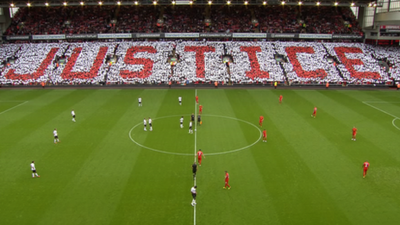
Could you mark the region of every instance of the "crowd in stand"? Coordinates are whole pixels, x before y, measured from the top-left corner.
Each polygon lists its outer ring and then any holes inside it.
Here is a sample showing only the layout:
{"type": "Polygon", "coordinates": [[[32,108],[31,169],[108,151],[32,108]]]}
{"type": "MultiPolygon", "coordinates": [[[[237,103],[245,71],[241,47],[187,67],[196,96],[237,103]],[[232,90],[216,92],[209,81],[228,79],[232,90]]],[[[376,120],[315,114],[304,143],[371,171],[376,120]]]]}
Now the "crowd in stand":
{"type": "Polygon", "coordinates": [[[305,27],[307,33],[322,33],[345,34],[361,34],[361,29],[353,13],[349,7],[318,7],[318,10],[314,10],[310,7],[305,7],[301,9],[301,14],[300,18],[304,21],[303,27],[305,27]]]}
{"type": "Polygon", "coordinates": [[[272,81],[284,81],[285,77],[282,69],[275,59],[275,52],[274,47],[272,43],[265,42],[261,43],[243,42],[232,42],[231,44],[229,53],[233,55],[234,61],[235,63],[231,64],[232,75],[236,81],[255,82],[262,82],[267,80],[272,81]]]}
{"type": "Polygon", "coordinates": [[[262,83],[276,81],[290,83],[320,83],[333,82],[338,83],[343,82],[360,84],[377,83],[383,83],[394,80],[400,80],[400,50],[396,47],[378,47],[361,44],[333,43],[277,42],[196,42],[192,41],[178,42],[124,42],[108,43],[100,42],[78,43],[24,44],[9,44],[0,46],[0,58],[2,62],[0,80],[0,84],[35,84],[43,82],[55,84],[95,84],[166,83],[170,81],[175,83],[210,83],[216,81],[225,83],[229,81],[237,83],[262,83]],[[179,55],[179,60],[175,66],[167,62],[173,51],[179,55]],[[232,56],[233,62],[224,64],[222,59],[225,54],[232,56]],[[388,62],[392,68],[388,70],[380,65],[380,61],[388,62]]]}
{"type": "Polygon", "coordinates": [[[122,6],[117,7],[111,6],[106,6],[111,9],[113,9],[113,13],[110,17],[115,18],[110,25],[111,29],[105,33],[151,33],[158,32],[156,24],[157,20],[160,15],[160,8],[156,7],[156,8],[151,6],[149,7],[142,6],[140,7],[134,6],[136,7],[122,6]]]}
{"type": "MultiPolygon", "coordinates": [[[[268,33],[302,33],[302,25],[298,19],[300,15],[298,10],[299,8],[295,6],[284,6],[286,7],[278,6],[272,7],[261,7],[260,10],[255,10],[256,14],[256,18],[258,18],[260,25],[260,31],[268,33]]],[[[313,7],[313,10],[317,10],[318,8],[313,7]]]]}
{"type": "Polygon", "coordinates": [[[212,8],[210,15],[211,15],[210,33],[211,32],[254,32],[251,17],[251,11],[249,8],[240,6],[216,6],[212,8]]]}
{"type": "MultiPolygon", "coordinates": [[[[354,43],[350,43],[345,45],[337,43],[326,43],[324,45],[327,50],[329,54],[334,55],[341,63],[336,66],[344,78],[350,82],[373,82],[377,80],[381,80],[384,81],[389,79],[388,73],[381,68],[378,63],[378,60],[373,58],[371,49],[366,47],[366,45],[362,44],[354,43]]],[[[399,79],[399,74],[393,74],[394,78],[399,79]]]]}
{"type": "Polygon", "coordinates": [[[12,45],[3,45],[1,46],[0,57],[0,71],[4,71],[3,70],[6,66],[10,65],[10,63],[14,61],[13,57],[17,51],[18,51],[21,46],[16,44],[12,45]]]}
{"type": "Polygon", "coordinates": [[[158,23],[159,31],[164,32],[206,32],[205,28],[206,26],[204,19],[205,19],[205,12],[204,7],[195,6],[189,7],[185,7],[165,6],[162,17],[164,21],[163,25],[158,23]]]}
{"type": "Polygon", "coordinates": [[[333,82],[337,82],[343,80],[340,76],[338,71],[333,63],[327,60],[328,55],[324,48],[324,44],[316,43],[311,44],[307,43],[287,43],[279,43],[279,45],[275,45],[277,49],[277,53],[288,57],[286,62],[283,63],[283,67],[287,73],[288,80],[292,83],[305,82],[309,82],[324,83],[328,81],[333,82]]]}
{"type": "Polygon", "coordinates": [[[79,6],[57,7],[30,7],[20,8],[13,18],[10,27],[6,30],[5,35],[67,34],[117,33],[144,33],[167,32],[256,32],[279,33],[315,33],[360,34],[361,30],[354,15],[349,7],[279,6],[225,6],[217,5],[212,7],[204,6],[79,6]]]}
{"type": "Polygon", "coordinates": [[[400,52],[398,48],[396,48],[385,46],[374,46],[366,45],[366,50],[370,52],[374,57],[374,58],[379,59],[386,63],[389,67],[387,71],[386,68],[381,68],[382,70],[387,72],[390,74],[400,74],[400,52]]]}

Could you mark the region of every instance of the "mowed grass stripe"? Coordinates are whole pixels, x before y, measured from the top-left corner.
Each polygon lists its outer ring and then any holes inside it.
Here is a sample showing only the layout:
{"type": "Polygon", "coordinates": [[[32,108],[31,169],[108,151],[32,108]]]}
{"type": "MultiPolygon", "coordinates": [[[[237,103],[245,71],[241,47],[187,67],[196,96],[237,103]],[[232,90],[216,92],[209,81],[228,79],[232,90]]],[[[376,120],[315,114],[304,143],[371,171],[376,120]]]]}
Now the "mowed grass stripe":
{"type": "Polygon", "coordinates": [[[6,89],[0,90],[0,102],[3,101],[17,101],[21,102],[36,98],[51,91],[50,89],[42,90],[22,89],[17,89],[19,88],[15,89],[6,89]]]}
{"type": "MultiPolygon", "coordinates": [[[[332,92],[320,91],[322,92],[316,92],[311,95],[305,95],[304,92],[298,93],[302,96],[304,96],[304,102],[311,101],[319,106],[319,113],[317,113],[317,118],[311,123],[315,128],[335,145],[343,147],[338,148],[342,153],[352,160],[355,165],[359,165],[362,164],[364,159],[375,154],[373,151],[382,151],[382,150],[363,135],[358,134],[358,142],[355,143],[351,141],[352,128],[354,124],[360,124],[358,127],[359,131],[363,131],[367,136],[369,128],[374,122],[369,120],[350,108],[350,107],[343,107],[342,100],[343,96],[339,97],[341,93],[328,94],[332,92]]],[[[354,101],[351,105],[360,104],[358,101],[354,101]]],[[[387,158],[391,158],[389,155],[387,158]]]]}
{"type": "MultiPolygon", "coordinates": [[[[386,117],[381,117],[381,120],[371,120],[367,118],[358,127],[357,143],[351,144],[350,148],[344,147],[341,149],[347,149],[344,152],[361,162],[368,159],[372,166],[368,176],[368,187],[364,189],[372,193],[380,193],[379,199],[375,199],[375,204],[379,204],[383,198],[387,202],[384,207],[388,212],[385,219],[389,222],[397,218],[398,213],[396,209],[400,208],[399,203],[400,198],[395,192],[400,186],[400,182],[392,179],[400,174],[399,163],[399,155],[397,146],[394,142],[400,133],[400,131],[393,130],[391,124],[384,122],[388,121],[386,117]],[[392,212],[396,210],[396,214],[392,212]]],[[[346,97],[354,100],[354,103],[346,106],[356,110],[358,109],[357,105],[360,101],[351,97],[353,93],[349,96],[341,96],[342,93],[336,93],[335,95],[329,96],[336,100],[338,104],[343,104],[342,98],[346,97]]],[[[345,115],[340,120],[346,121],[345,115]]],[[[366,109],[372,111],[377,110],[373,108],[366,109]]],[[[349,143],[344,143],[343,146],[349,146],[349,143]]],[[[351,117],[352,113],[345,114],[351,117]]],[[[341,108],[341,107],[333,104],[333,106],[341,108]]],[[[363,115],[364,114],[369,112],[362,111],[363,115]]],[[[360,115],[358,116],[362,118],[364,116],[360,115]]]]}
{"type": "MultiPolygon", "coordinates": [[[[329,195],[334,199],[336,203],[353,223],[361,221],[365,222],[374,221],[375,217],[367,218],[362,213],[362,206],[359,202],[363,199],[365,195],[369,195],[373,193],[369,186],[364,187],[366,182],[361,178],[362,174],[361,165],[365,160],[358,158],[359,162],[357,164],[357,159],[349,155],[356,152],[345,152],[353,150],[348,148],[348,144],[356,144],[351,141],[342,142],[342,139],[336,139],[334,133],[342,127],[340,121],[328,114],[330,101],[322,96],[317,97],[319,92],[296,92],[297,96],[297,102],[302,105],[306,106],[310,108],[314,105],[318,106],[317,119],[302,115],[304,122],[308,121],[308,125],[312,126],[314,129],[307,129],[308,133],[313,136],[305,139],[312,141],[305,142],[303,150],[311,149],[315,151],[314,156],[307,159],[308,165],[316,172],[317,176],[328,191],[329,195]]],[[[294,104],[290,104],[293,110],[300,114],[305,111],[294,104]]],[[[372,204],[379,202],[379,198],[373,196],[367,201],[372,204]]],[[[304,128],[307,124],[301,125],[300,122],[301,120],[297,119],[297,124],[304,128]]]]}
{"type": "MultiPolygon", "coordinates": [[[[174,224],[187,224],[191,222],[193,213],[190,204],[190,195],[189,191],[192,184],[190,169],[191,164],[189,160],[193,157],[183,156],[174,156],[151,151],[146,149],[142,149],[135,164],[132,172],[125,187],[123,197],[119,203],[112,220],[110,224],[129,224],[133,223],[148,224],[159,224],[163,223],[174,224]],[[154,206],[163,206],[159,209],[154,206]]],[[[142,107],[140,107],[140,122],[149,117],[155,118],[173,113],[178,114],[182,113],[182,107],[178,105],[178,99],[176,93],[165,90],[145,90],[142,97],[144,102],[142,107]]],[[[169,126],[170,132],[163,132],[156,118],[153,122],[154,131],[150,132],[147,125],[147,132],[143,131],[143,126],[134,132],[142,132],[146,137],[143,144],[147,146],[151,146],[156,142],[162,142],[166,148],[172,148],[177,147],[182,143],[171,142],[169,136],[182,131],[179,127],[179,120],[177,120],[175,126],[169,126]]]]}
{"type": "MultiPolygon", "coordinates": [[[[226,93],[230,90],[224,89],[198,89],[199,102],[200,103],[198,104],[203,106],[203,114],[206,115],[218,115],[231,117],[235,117],[235,115],[230,104],[230,103],[227,98],[227,94],[226,93]]],[[[193,103],[195,101],[194,97],[193,99],[193,103]]],[[[206,120],[203,122],[206,123],[206,120]]]]}
{"type": "Polygon", "coordinates": [[[9,111],[10,111],[16,108],[16,107],[23,106],[21,105],[28,103],[26,102],[12,102],[0,101],[0,115],[8,112],[9,111]]]}
{"type": "MultiPolygon", "coordinates": [[[[232,155],[229,162],[231,167],[231,175],[235,185],[229,194],[232,199],[233,207],[240,205],[240,207],[231,210],[235,213],[232,217],[231,223],[235,223],[246,224],[246,223],[253,224],[267,223],[274,224],[280,223],[280,221],[278,209],[271,198],[271,194],[268,187],[271,184],[265,180],[264,174],[267,166],[258,163],[259,160],[265,159],[265,155],[268,150],[267,143],[264,143],[260,140],[259,142],[247,149],[232,155]],[[248,209],[250,213],[244,215],[237,209],[242,209],[242,207],[248,209]]],[[[243,137],[247,140],[248,144],[252,143],[254,139],[259,137],[259,133],[263,128],[258,125],[259,116],[263,115],[262,110],[258,107],[254,98],[249,94],[248,90],[244,90],[236,91],[227,89],[226,94],[235,117],[246,120],[254,124],[257,128],[249,127],[240,122],[240,131],[235,131],[242,133],[243,137]],[[251,131],[256,130],[258,131],[255,133],[251,131]]]]}
{"type": "MultiPolygon", "coordinates": [[[[226,90],[206,90],[198,89],[199,104],[203,105],[203,117],[202,115],[203,124],[197,127],[198,131],[197,147],[202,149],[206,157],[203,161],[202,165],[199,169],[197,180],[198,187],[197,224],[224,224],[241,223],[245,217],[237,217],[237,202],[241,199],[239,195],[234,194],[241,190],[240,183],[240,173],[235,172],[239,166],[237,159],[237,154],[208,155],[210,153],[223,153],[225,150],[238,148],[248,145],[241,129],[241,122],[234,120],[221,117],[213,117],[210,115],[218,115],[222,116],[235,117],[230,101],[226,94],[226,90]],[[225,169],[229,172],[231,177],[230,183],[233,188],[230,190],[224,190],[224,173],[225,169]],[[232,143],[241,143],[239,147],[232,143]]],[[[247,129],[251,128],[247,125],[247,129]]]]}
{"type": "MultiPolygon", "coordinates": [[[[332,224],[347,224],[349,221],[340,208],[336,205],[334,200],[327,192],[324,185],[312,167],[310,167],[308,157],[313,157],[313,152],[305,142],[310,140],[306,132],[309,126],[298,123],[297,113],[292,111],[288,106],[291,102],[294,96],[290,92],[273,90],[271,91],[262,91],[252,90],[249,91],[257,103],[253,108],[258,109],[255,111],[261,111],[265,118],[263,126],[268,129],[268,143],[261,143],[266,145],[264,152],[255,153],[255,158],[260,168],[264,167],[263,176],[266,188],[272,197],[272,201],[278,213],[280,221],[284,224],[319,224],[323,223],[332,224]],[[279,104],[278,98],[281,93],[284,97],[283,104],[279,104]],[[329,206],[321,209],[321,205],[329,206]],[[303,148],[308,148],[305,153],[303,148]]],[[[294,104],[298,103],[297,98],[294,104]]]]}
{"type": "MultiPolygon", "coordinates": [[[[49,122],[49,118],[54,118],[59,112],[63,111],[62,107],[54,109],[51,105],[59,101],[63,102],[63,105],[68,103],[68,99],[77,94],[72,91],[57,94],[48,91],[46,95],[39,95],[39,97],[30,101],[26,106],[14,109],[12,115],[16,115],[18,119],[4,127],[1,128],[2,137],[7,137],[2,140],[2,146],[0,154],[0,159],[2,162],[0,165],[2,171],[13,176],[7,176],[0,178],[0,179],[6,179],[9,181],[15,181],[15,179],[25,179],[26,175],[26,170],[21,170],[21,168],[25,168],[29,169],[29,164],[33,159],[38,159],[49,150],[43,143],[52,143],[52,132],[53,128],[44,133],[40,131],[45,124],[49,122]]],[[[35,95],[35,90],[31,95],[35,95]]]]}
{"type": "Polygon", "coordinates": [[[113,214],[123,188],[123,177],[128,177],[129,170],[125,170],[127,166],[120,159],[135,158],[131,155],[121,153],[115,144],[111,147],[111,143],[119,143],[119,139],[106,139],[115,132],[121,137],[123,133],[118,129],[114,130],[121,118],[132,106],[132,102],[127,100],[127,90],[92,90],[93,95],[85,100],[85,104],[74,105],[77,109],[77,122],[73,123],[68,116],[68,126],[75,126],[74,130],[64,137],[63,141],[55,146],[54,151],[45,158],[53,160],[47,169],[60,167],[58,171],[44,171],[50,176],[54,177],[64,175],[54,186],[53,193],[54,198],[44,214],[38,224],[49,224],[55,221],[66,221],[70,224],[85,224],[89,222],[99,224],[108,224],[113,214]],[[114,176],[119,172],[124,172],[119,176],[114,176]],[[105,149],[106,144],[109,149],[105,149]]]}
{"type": "MultiPolygon", "coordinates": [[[[39,97],[30,101],[31,104],[28,110],[24,110],[25,114],[21,119],[8,125],[2,132],[6,132],[8,137],[4,142],[8,144],[2,149],[2,170],[9,175],[2,177],[6,180],[7,185],[2,187],[7,188],[7,192],[14,202],[24,202],[24,204],[10,204],[6,210],[2,210],[2,216],[6,221],[15,219],[15,212],[19,212],[18,220],[37,220],[38,214],[38,210],[31,210],[31,208],[35,208],[32,204],[40,207],[36,209],[41,209],[42,204],[46,204],[48,198],[45,197],[38,205],[36,200],[40,199],[41,194],[45,193],[44,183],[36,183],[30,178],[29,163],[33,160],[40,161],[47,152],[52,149],[47,146],[52,145],[52,128],[41,133],[41,129],[63,110],[64,107],[70,103],[68,99],[76,97],[78,93],[72,90],[60,93],[56,91],[46,91],[44,95],[39,95],[39,97]],[[62,101],[59,108],[53,107],[53,103],[62,101]]],[[[35,94],[39,90],[32,90],[31,96],[35,96],[35,94]]],[[[38,165],[38,169],[40,172],[41,165],[38,165]]]]}
{"type": "MultiPolygon", "coordinates": [[[[383,90],[377,89],[379,90],[370,90],[365,92],[364,94],[368,94],[368,98],[370,97],[375,98],[373,99],[378,99],[383,102],[399,102],[400,100],[399,92],[398,91],[393,89],[391,90],[383,90]]],[[[351,93],[349,92],[344,92],[347,93],[351,93]]],[[[368,101],[370,99],[367,99],[367,100],[368,101]]]]}
{"type": "MultiPolygon", "coordinates": [[[[150,109],[146,107],[148,113],[139,121],[139,125],[132,130],[131,135],[132,138],[139,143],[152,149],[173,154],[176,153],[180,154],[193,155],[194,140],[192,135],[188,134],[190,116],[194,109],[194,90],[186,90],[182,91],[174,90],[168,90],[168,92],[163,92],[159,94],[159,90],[153,90],[152,95],[156,95],[162,98],[163,98],[162,104],[154,103],[152,105],[160,108],[150,109]],[[150,132],[143,132],[143,119],[148,120],[149,116],[152,118],[154,131],[150,132]],[[180,129],[180,120],[181,116],[184,116],[184,128],[180,129]],[[183,98],[183,105],[179,105],[178,100],[179,95],[183,98]],[[167,141],[162,141],[165,134],[169,137],[167,141]],[[167,145],[167,143],[172,143],[172,145],[167,145]]],[[[146,129],[149,131],[149,124],[146,129]]],[[[151,100],[153,102],[159,100],[151,100]]]]}
{"type": "MultiPolygon", "coordinates": [[[[52,90],[21,90],[4,90],[0,92],[2,96],[0,97],[6,101],[11,101],[7,103],[13,103],[16,105],[26,102],[26,103],[11,110],[3,113],[0,115],[1,129],[9,129],[10,127],[14,128],[15,123],[21,123],[20,120],[24,119],[28,115],[32,113],[36,110],[42,107],[42,103],[41,99],[45,99],[47,98],[50,102],[52,98],[55,102],[59,96],[58,95],[54,96],[51,96],[52,90]],[[35,101],[37,99],[40,101],[35,101]]],[[[72,91],[64,92],[65,95],[72,91]]],[[[16,126],[20,128],[22,126],[16,126]]]]}
{"type": "MultiPolygon", "coordinates": [[[[25,163],[19,167],[18,173],[21,172],[20,179],[25,184],[13,188],[11,192],[25,193],[21,195],[11,195],[17,203],[19,198],[24,204],[10,206],[9,210],[20,213],[22,219],[33,221],[39,220],[41,214],[45,213],[46,208],[64,185],[68,182],[72,166],[75,166],[75,157],[79,158],[84,149],[74,148],[80,154],[73,154],[72,160],[67,163],[60,163],[56,157],[46,160],[46,154],[62,155],[66,153],[71,155],[71,149],[67,148],[63,149],[63,144],[53,145],[52,131],[55,124],[62,125],[68,123],[73,126],[69,109],[71,105],[80,102],[66,100],[61,104],[52,101],[48,102],[43,98],[39,101],[34,101],[39,105],[44,105],[46,109],[40,110],[48,110],[59,114],[52,117],[43,116],[47,121],[40,125],[33,134],[22,140],[29,142],[31,146],[28,148],[19,148],[12,152],[16,155],[25,153],[24,157],[18,156],[18,158],[27,158],[23,160],[20,159],[19,163],[25,163]],[[39,179],[34,179],[30,178],[29,168],[29,164],[32,159],[36,161],[39,174],[43,176],[39,179]],[[13,207],[17,207],[19,210],[13,210],[13,207]],[[46,171],[47,167],[51,171],[46,171]],[[51,148],[56,146],[60,148],[51,148]],[[54,176],[51,175],[54,171],[54,176]]],[[[72,99],[85,99],[84,96],[88,97],[87,92],[74,92],[72,99]],[[78,93],[83,95],[78,97],[78,93]]],[[[54,91],[51,96],[66,97],[60,92],[54,91]]],[[[62,135],[67,134],[63,128],[59,136],[63,141],[62,135]]],[[[67,145],[68,141],[64,139],[67,145]]]]}
{"type": "MultiPolygon", "coordinates": [[[[350,149],[345,149],[344,153],[348,153],[352,155],[362,153],[362,160],[358,157],[358,162],[367,158],[373,158],[378,152],[381,158],[386,158],[385,163],[387,165],[398,165],[400,162],[400,154],[396,151],[397,147],[389,143],[393,140],[397,138],[400,132],[392,129],[391,120],[381,116],[378,120],[372,120],[365,115],[374,113],[377,114],[384,114],[371,107],[360,110],[359,108],[365,108],[364,104],[358,100],[353,98],[349,95],[345,95],[340,92],[321,92],[322,95],[327,97],[330,99],[325,99],[327,112],[328,115],[335,118],[336,122],[334,124],[338,126],[330,136],[336,136],[337,141],[343,141],[348,144],[347,147],[352,148],[352,151],[347,151],[350,149]],[[351,137],[351,130],[354,124],[358,129],[357,140],[357,144],[347,143],[344,139],[351,137]],[[343,101],[344,98],[350,101],[343,101]],[[387,123],[382,123],[383,121],[387,121],[387,123]]],[[[321,99],[320,94],[315,97],[321,99]]]]}
{"type": "MultiPolygon", "coordinates": [[[[398,110],[398,92],[391,91],[307,90],[272,90],[252,89],[248,90],[200,89],[199,93],[200,103],[204,106],[203,125],[198,128],[198,148],[202,148],[206,156],[198,172],[198,211],[197,224],[357,224],[395,224],[400,218],[399,206],[400,200],[396,192],[400,186],[400,168],[397,163],[399,154],[395,142],[398,130],[390,124],[393,118],[361,102],[370,101],[391,102],[374,105],[394,115],[398,110]],[[230,154],[210,155],[206,153],[223,151],[257,139],[258,132],[254,127],[239,121],[210,116],[217,115],[239,118],[257,125],[260,114],[265,116],[264,126],[268,131],[268,143],[259,142],[250,148],[230,154]],[[355,143],[350,140],[351,132],[348,127],[354,120],[359,130],[358,139],[355,143]],[[222,190],[225,169],[230,171],[232,190],[222,190]],[[362,179],[361,163],[367,159],[372,163],[367,178],[362,179]],[[319,108],[316,120],[310,117],[314,105],[319,108]],[[283,95],[283,105],[278,103],[279,94],[283,95]]],[[[4,138],[0,147],[0,167],[4,175],[0,179],[3,207],[0,216],[0,224],[193,224],[193,212],[189,190],[193,183],[191,168],[193,157],[162,154],[141,148],[130,141],[127,133],[134,125],[139,124],[136,135],[142,135],[141,143],[151,146],[157,145],[168,150],[194,151],[194,137],[188,133],[189,116],[185,117],[185,129],[179,129],[179,116],[170,120],[157,118],[174,114],[191,114],[194,109],[194,90],[141,90],[117,89],[81,90],[65,89],[43,90],[13,89],[9,96],[0,90],[0,98],[16,101],[29,97],[29,107],[22,106],[11,110],[6,119],[0,115],[0,133],[4,138]],[[154,133],[143,132],[143,117],[154,119],[154,133]],[[35,160],[41,178],[31,178],[28,165],[31,160],[35,160]],[[52,131],[54,127],[58,129],[62,143],[56,145],[52,143],[52,131]],[[71,121],[70,109],[77,111],[77,124],[71,121]],[[143,107],[137,107],[137,99],[140,95],[143,99],[143,107]],[[178,95],[183,97],[183,106],[178,105],[178,95]],[[34,116],[33,122],[27,121],[30,115],[34,116]]]]}

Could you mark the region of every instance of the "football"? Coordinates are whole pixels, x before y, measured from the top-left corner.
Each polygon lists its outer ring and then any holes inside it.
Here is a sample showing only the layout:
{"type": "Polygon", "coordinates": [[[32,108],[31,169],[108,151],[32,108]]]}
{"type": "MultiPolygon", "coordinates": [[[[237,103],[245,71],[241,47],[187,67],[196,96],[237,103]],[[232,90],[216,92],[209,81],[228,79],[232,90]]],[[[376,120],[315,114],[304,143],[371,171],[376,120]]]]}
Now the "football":
{"type": "Polygon", "coordinates": [[[194,130],[197,131],[197,129],[194,130]]]}

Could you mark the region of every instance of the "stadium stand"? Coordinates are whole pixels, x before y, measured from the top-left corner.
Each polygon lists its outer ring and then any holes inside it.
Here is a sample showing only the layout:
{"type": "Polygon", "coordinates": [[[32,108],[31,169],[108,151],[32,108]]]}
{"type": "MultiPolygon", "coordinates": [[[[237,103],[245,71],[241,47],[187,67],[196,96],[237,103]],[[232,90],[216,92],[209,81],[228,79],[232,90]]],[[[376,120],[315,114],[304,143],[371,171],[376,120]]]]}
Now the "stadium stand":
{"type": "Polygon", "coordinates": [[[295,42],[223,42],[166,41],[168,42],[112,42],[62,43],[16,44],[7,44],[0,46],[0,58],[2,62],[0,81],[3,85],[33,85],[43,82],[55,85],[64,84],[91,84],[95,85],[104,84],[165,83],[169,81],[180,83],[209,83],[214,81],[225,82],[231,81],[235,83],[257,83],[277,81],[289,84],[304,84],[311,83],[322,84],[326,82],[363,84],[376,83],[384,83],[400,79],[400,71],[399,66],[400,56],[398,47],[378,47],[357,43],[329,43],[295,42]],[[173,51],[179,55],[179,60],[174,66],[168,61],[173,51]],[[225,54],[231,55],[233,62],[223,64],[222,58],[225,54]],[[382,62],[387,62],[392,67],[388,69],[382,66],[382,62]]]}
{"type": "Polygon", "coordinates": [[[131,33],[136,32],[143,33],[166,32],[253,32],[282,33],[316,33],[339,34],[362,34],[359,24],[349,7],[337,7],[287,6],[283,7],[279,6],[264,7],[260,6],[213,6],[209,11],[207,7],[195,6],[191,7],[183,6],[162,6],[158,7],[148,6],[133,7],[129,6],[73,6],[69,7],[30,7],[21,8],[13,18],[10,27],[6,30],[5,35],[65,34],[119,33],[131,33]],[[255,19],[259,23],[252,23],[255,19]]]}

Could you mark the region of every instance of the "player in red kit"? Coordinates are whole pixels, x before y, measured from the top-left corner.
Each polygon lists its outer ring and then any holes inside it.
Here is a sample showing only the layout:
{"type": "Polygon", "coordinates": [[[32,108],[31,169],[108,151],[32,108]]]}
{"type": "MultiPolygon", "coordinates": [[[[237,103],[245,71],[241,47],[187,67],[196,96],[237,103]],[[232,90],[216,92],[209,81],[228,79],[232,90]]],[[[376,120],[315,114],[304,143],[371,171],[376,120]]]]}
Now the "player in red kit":
{"type": "Polygon", "coordinates": [[[199,114],[202,114],[203,106],[201,105],[199,105],[199,114]]]}
{"type": "Polygon", "coordinates": [[[357,128],[353,127],[352,132],[352,140],[355,141],[356,141],[357,128]]]}
{"type": "Polygon", "coordinates": [[[226,170],[225,172],[225,186],[222,188],[226,189],[226,188],[230,189],[231,187],[229,184],[229,174],[226,170]]]}
{"type": "Polygon", "coordinates": [[[283,97],[281,94],[279,98],[279,102],[281,105],[283,97]]]}
{"type": "Polygon", "coordinates": [[[197,105],[199,103],[199,99],[197,95],[195,98],[196,100],[197,105]]]}
{"type": "Polygon", "coordinates": [[[370,165],[368,161],[367,161],[363,163],[363,177],[364,179],[367,173],[367,171],[370,165]]]}
{"type": "Polygon", "coordinates": [[[267,133],[265,128],[263,131],[263,142],[267,142],[267,133]]]}
{"type": "Polygon", "coordinates": [[[310,116],[316,118],[317,108],[318,107],[314,107],[314,110],[312,115],[310,116]]]}
{"type": "Polygon", "coordinates": [[[259,125],[262,126],[264,118],[263,116],[260,116],[259,121],[259,125]]]}
{"type": "Polygon", "coordinates": [[[202,151],[201,150],[200,148],[199,151],[197,153],[198,160],[199,166],[201,166],[202,158],[202,157],[206,158],[205,157],[202,151]]]}

